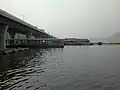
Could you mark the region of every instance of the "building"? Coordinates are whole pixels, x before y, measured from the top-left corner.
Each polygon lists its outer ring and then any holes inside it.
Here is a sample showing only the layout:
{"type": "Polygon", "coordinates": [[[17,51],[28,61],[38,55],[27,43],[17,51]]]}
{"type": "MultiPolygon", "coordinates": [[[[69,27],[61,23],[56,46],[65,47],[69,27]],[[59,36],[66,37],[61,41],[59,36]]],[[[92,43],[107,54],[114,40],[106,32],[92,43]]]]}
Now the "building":
{"type": "Polygon", "coordinates": [[[82,39],[74,38],[65,38],[64,40],[64,44],[67,45],[86,45],[90,44],[90,40],[86,39],[82,39]]]}

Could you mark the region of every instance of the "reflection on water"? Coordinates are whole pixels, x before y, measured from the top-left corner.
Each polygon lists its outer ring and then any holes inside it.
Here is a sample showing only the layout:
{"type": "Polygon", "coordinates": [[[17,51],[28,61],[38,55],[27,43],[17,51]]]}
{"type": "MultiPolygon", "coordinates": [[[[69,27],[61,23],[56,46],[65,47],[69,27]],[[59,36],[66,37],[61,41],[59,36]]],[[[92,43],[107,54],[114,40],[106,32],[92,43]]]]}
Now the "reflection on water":
{"type": "Polygon", "coordinates": [[[0,90],[120,90],[120,54],[119,56],[120,50],[120,46],[88,46],[82,47],[78,46],[72,47],[68,46],[63,49],[52,49],[30,50],[13,54],[8,56],[2,57],[0,57],[0,90]]]}
{"type": "MultiPolygon", "coordinates": [[[[31,77],[35,76],[39,76],[43,71],[44,73],[44,68],[43,68],[39,66],[43,64],[44,62],[45,64],[45,54],[48,49],[46,51],[44,50],[29,50],[13,54],[8,56],[0,57],[0,88],[1,90],[8,89],[8,90],[11,89],[19,89],[19,88],[24,86],[23,90],[24,88],[25,90],[25,86],[28,84],[26,83],[35,83],[39,82],[39,80],[28,82],[31,78],[31,77]],[[38,58],[40,59],[37,59],[38,58]]],[[[31,85],[32,86],[27,86],[26,89],[27,89],[33,86],[31,85]]]]}

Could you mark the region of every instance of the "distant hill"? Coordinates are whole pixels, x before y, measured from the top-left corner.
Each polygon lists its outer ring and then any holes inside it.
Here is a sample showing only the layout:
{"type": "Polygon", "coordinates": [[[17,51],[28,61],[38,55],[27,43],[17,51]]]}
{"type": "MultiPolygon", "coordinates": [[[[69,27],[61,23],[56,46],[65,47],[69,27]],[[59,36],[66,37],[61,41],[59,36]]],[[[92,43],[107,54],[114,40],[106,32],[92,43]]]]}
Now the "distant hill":
{"type": "Polygon", "coordinates": [[[111,36],[107,38],[91,38],[90,40],[93,42],[99,42],[97,41],[106,42],[120,42],[120,32],[118,32],[116,33],[111,36]]]}
{"type": "Polygon", "coordinates": [[[120,43],[120,32],[118,32],[112,35],[112,36],[108,38],[110,42],[111,41],[119,41],[120,43]]]}

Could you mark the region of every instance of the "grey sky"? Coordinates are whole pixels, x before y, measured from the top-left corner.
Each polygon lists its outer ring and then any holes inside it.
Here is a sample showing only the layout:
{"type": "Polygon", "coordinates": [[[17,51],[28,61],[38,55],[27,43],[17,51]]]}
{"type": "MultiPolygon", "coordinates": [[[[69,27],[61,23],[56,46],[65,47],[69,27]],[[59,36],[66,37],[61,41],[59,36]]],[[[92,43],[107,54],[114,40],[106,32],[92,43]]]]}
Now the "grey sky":
{"type": "Polygon", "coordinates": [[[1,8],[20,18],[24,19],[24,20],[37,26],[40,28],[43,28],[48,32],[58,37],[78,37],[82,38],[99,37],[106,37],[114,33],[115,32],[119,32],[120,30],[120,0],[0,0],[0,8],[1,8]]]}

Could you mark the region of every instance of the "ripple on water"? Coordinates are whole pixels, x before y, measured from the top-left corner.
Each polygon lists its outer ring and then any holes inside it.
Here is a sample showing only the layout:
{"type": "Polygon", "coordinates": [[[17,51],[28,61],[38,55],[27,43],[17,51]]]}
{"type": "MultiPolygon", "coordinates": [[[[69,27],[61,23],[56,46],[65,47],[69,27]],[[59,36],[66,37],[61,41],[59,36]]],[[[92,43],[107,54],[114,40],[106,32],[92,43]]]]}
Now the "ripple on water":
{"type": "Polygon", "coordinates": [[[119,47],[106,47],[108,46],[100,47],[95,47],[97,46],[91,47],[86,47],[66,47],[62,50],[56,49],[49,49],[40,51],[38,50],[31,50],[27,52],[23,52],[22,54],[18,54],[6,57],[0,58],[0,89],[3,90],[120,90],[120,67],[119,60],[120,56],[119,54],[120,52],[119,47]]]}
{"type": "Polygon", "coordinates": [[[45,61],[44,56],[40,56],[41,54],[39,56],[35,55],[35,51],[32,53],[33,52],[29,53],[24,53],[27,54],[22,56],[15,54],[17,55],[11,55],[14,57],[10,58],[12,57],[10,56],[2,57],[3,60],[0,62],[2,62],[0,66],[1,66],[0,71],[0,89],[3,90],[13,90],[18,89],[16,90],[20,89],[25,90],[31,90],[29,89],[33,90],[34,89],[36,84],[39,84],[39,87],[36,87],[36,90],[41,87],[43,87],[47,86],[47,85],[43,83],[39,83],[42,81],[36,80],[35,82],[35,79],[32,80],[33,77],[38,77],[43,73],[45,68],[43,68],[39,65],[42,65],[45,61]],[[4,66],[2,68],[2,64],[6,66],[4,66]],[[11,58],[11,59],[13,60],[7,60],[9,59],[11,58]],[[5,62],[3,61],[6,60],[5,62]]]}

